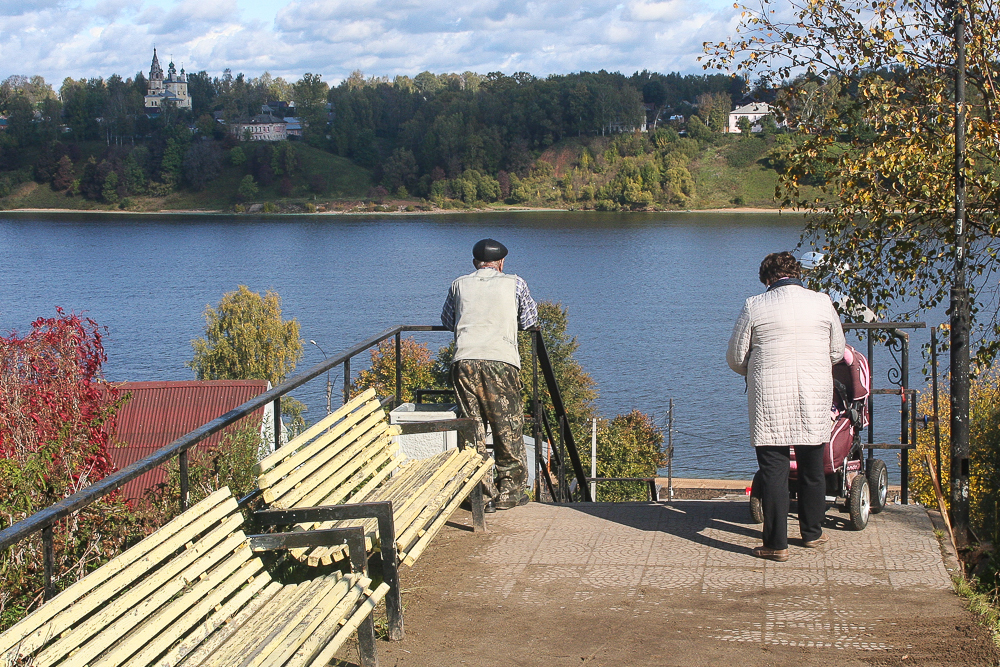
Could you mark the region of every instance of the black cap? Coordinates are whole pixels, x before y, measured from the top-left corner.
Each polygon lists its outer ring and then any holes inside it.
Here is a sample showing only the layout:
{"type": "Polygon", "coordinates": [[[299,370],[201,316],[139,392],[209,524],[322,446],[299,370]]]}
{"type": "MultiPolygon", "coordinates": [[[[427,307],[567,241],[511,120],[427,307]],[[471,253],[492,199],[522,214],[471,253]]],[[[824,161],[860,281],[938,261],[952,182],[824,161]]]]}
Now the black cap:
{"type": "Polygon", "coordinates": [[[485,262],[491,262],[503,259],[508,253],[508,249],[502,244],[496,240],[487,238],[479,241],[473,246],[473,255],[474,259],[485,262]]]}

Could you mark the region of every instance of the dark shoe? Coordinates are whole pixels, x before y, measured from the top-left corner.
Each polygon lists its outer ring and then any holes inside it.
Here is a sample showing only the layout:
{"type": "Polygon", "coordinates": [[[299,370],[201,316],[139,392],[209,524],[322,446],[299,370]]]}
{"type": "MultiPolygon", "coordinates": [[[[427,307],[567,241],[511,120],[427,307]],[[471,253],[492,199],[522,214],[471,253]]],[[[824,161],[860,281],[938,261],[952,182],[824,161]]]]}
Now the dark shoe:
{"type": "Polygon", "coordinates": [[[520,506],[526,505],[529,501],[529,497],[524,491],[506,490],[500,493],[495,507],[500,510],[505,510],[520,506]]]}
{"type": "Polygon", "coordinates": [[[493,501],[490,500],[485,503],[484,510],[485,513],[496,513],[496,508],[493,501]]]}
{"type": "Polygon", "coordinates": [[[829,542],[830,538],[829,534],[823,532],[820,537],[814,540],[803,541],[803,546],[807,548],[816,548],[821,546],[829,542]]]}
{"type": "Polygon", "coordinates": [[[755,557],[780,562],[785,562],[789,559],[788,549],[775,550],[761,546],[753,548],[751,553],[755,557]]]}

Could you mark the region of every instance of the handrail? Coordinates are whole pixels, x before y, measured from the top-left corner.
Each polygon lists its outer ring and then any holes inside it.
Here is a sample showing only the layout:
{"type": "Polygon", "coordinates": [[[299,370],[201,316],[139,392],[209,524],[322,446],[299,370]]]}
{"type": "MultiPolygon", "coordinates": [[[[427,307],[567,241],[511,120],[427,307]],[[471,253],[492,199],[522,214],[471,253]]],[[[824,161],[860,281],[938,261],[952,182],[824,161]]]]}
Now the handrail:
{"type": "MultiPolygon", "coordinates": [[[[536,329],[531,331],[535,338],[537,359],[543,373],[557,420],[568,420],[568,416],[547,350],[540,330],[536,329]]],[[[573,434],[567,423],[565,430],[564,443],[584,502],[591,502],[590,489],[580,459],[573,434]]],[[[536,457],[539,444],[536,440],[536,457]]]]}
{"type": "MultiPolygon", "coordinates": [[[[159,450],[119,471],[112,474],[9,527],[0,531],[0,549],[6,548],[20,541],[29,535],[52,525],[61,519],[119,488],[136,478],[190,449],[201,441],[243,418],[336,366],[403,330],[429,330],[425,327],[413,328],[398,326],[392,328],[318,364],[184,435],[159,450]]],[[[276,410],[275,420],[280,420],[280,414],[276,410]]]]}
{"type": "MultiPolygon", "coordinates": [[[[280,398],[337,366],[344,365],[344,400],[348,400],[351,359],[390,338],[395,337],[396,381],[396,395],[385,399],[383,403],[401,404],[402,389],[400,336],[402,332],[444,332],[450,330],[438,325],[397,325],[381,332],[337,354],[326,358],[305,371],[266,391],[182,436],[157,451],[0,531],[0,550],[5,549],[38,532],[42,532],[44,558],[46,562],[46,600],[52,594],[51,579],[54,562],[52,527],[55,523],[118,489],[147,472],[177,457],[184,463],[189,450],[205,439],[244,418],[270,403],[274,403],[274,431],[277,444],[280,431],[280,398]]],[[[565,409],[540,332],[536,329],[532,332],[537,342],[541,364],[557,415],[566,417],[565,409]]],[[[566,442],[577,479],[584,479],[572,433],[566,428],[566,442]]],[[[589,490],[582,484],[584,500],[589,500],[589,490]]],[[[187,481],[182,479],[182,496],[187,481]]],[[[182,465],[182,478],[186,466],[182,465]]],[[[186,500],[182,497],[182,508],[186,500]]]]}

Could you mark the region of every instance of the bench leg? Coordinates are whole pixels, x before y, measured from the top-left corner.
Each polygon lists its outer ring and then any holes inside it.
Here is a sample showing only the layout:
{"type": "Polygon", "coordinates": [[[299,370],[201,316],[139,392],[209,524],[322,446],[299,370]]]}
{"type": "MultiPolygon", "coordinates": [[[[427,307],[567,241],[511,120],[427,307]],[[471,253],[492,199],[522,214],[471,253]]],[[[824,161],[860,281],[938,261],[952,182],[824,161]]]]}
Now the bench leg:
{"type": "Polygon", "coordinates": [[[472,515],[474,532],[483,532],[486,530],[485,519],[483,489],[482,484],[477,484],[471,492],[469,498],[472,515]]]}
{"type": "Polygon", "coordinates": [[[378,661],[375,632],[373,618],[374,614],[372,613],[360,624],[357,631],[360,662],[363,667],[378,667],[378,661]]]}
{"type": "Polygon", "coordinates": [[[390,588],[385,597],[386,611],[388,627],[388,636],[391,641],[398,641],[403,639],[405,635],[403,620],[403,610],[400,587],[398,577],[398,573],[392,568],[395,574],[394,581],[391,583],[385,575],[388,568],[386,568],[383,580],[390,584],[390,588]]]}

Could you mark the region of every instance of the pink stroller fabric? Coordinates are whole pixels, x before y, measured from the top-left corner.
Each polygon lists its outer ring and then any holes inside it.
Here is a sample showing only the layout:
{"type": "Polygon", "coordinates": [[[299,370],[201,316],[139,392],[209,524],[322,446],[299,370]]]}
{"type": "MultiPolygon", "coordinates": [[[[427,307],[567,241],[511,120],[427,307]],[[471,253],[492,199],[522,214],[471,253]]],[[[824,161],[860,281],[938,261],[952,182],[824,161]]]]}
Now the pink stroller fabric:
{"type": "MultiPolygon", "coordinates": [[[[831,414],[832,424],[830,440],[824,444],[824,474],[832,474],[844,464],[844,460],[849,456],[854,440],[855,432],[867,427],[869,422],[868,405],[871,381],[868,360],[864,355],[848,345],[845,349],[844,360],[833,366],[834,390],[831,414]]],[[[793,446],[791,454],[791,470],[793,479],[796,466],[793,446]]]]}

